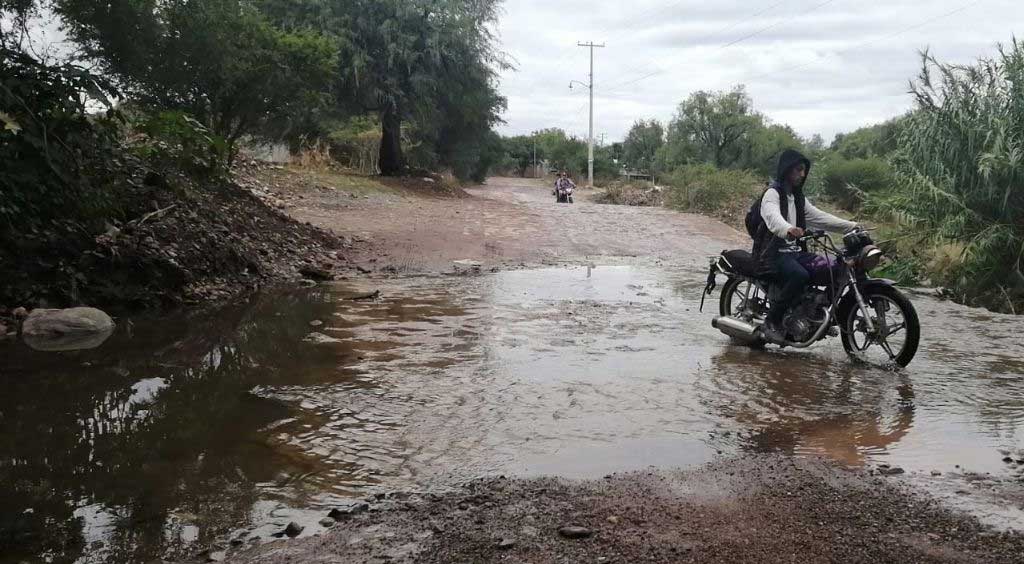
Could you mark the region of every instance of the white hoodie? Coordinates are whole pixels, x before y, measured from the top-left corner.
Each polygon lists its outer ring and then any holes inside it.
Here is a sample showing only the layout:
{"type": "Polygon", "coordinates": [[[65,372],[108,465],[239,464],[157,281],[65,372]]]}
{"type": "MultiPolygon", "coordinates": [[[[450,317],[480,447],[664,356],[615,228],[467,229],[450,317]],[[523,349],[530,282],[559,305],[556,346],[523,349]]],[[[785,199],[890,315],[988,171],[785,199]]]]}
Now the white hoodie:
{"type": "MultiPolygon", "coordinates": [[[[788,231],[794,227],[796,222],[796,208],[795,199],[792,194],[787,194],[788,202],[787,217],[782,217],[779,194],[776,189],[769,189],[765,192],[761,205],[761,214],[769,230],[776,236],[783,239],[788,239],[788,231]]],[[[843,233],[855,227],[856,223],[840,218],[817,208],[805,197],[805,212],[806,228],[811,229],[818,229],[832,232],[843,233]]]]}

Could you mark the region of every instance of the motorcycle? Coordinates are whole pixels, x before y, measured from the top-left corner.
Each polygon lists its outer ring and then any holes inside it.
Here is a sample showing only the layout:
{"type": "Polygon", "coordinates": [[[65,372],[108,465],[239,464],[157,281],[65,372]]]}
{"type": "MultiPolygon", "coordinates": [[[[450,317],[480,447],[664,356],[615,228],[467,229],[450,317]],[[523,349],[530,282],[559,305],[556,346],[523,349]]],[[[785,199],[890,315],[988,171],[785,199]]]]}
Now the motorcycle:
{"type": "Polygon", "coordinates": [[[567,203],[571,204],[574,203],[573,198],[574,186],[571,184],[567,184],[556,188],[556,203],[567,203]]]}
{"type": "MultiPolygon", "coordinates": [[[[837,247],[825,231],[809,231],[780,252],[794,252],[805,248],[823,255],[828,267],[817,273],[802,296],[785,314],[781,325],[786,337],[783,347],[806,348],[829,337],[840,336],[845,350],[852,358],[871,363],[879,361],[905,368],[916,355],[920,338],[919,318],[911,301],[889,280],[869,277],[869,272],[880,264],[884,254],[874,243],[866,230],[858,228],[843,235],[843,248],[837,247]]],[[[762,346],[767,343],[761,329],[778,288],[758,272],[758,263],[749,251],[731,249],[711,258],[709,272],[701,303],[702,312],[705,298],[715,291],[719,272],[727,277],[721,293],[718,316],[712,320],[712,326],[737,342],[752,346],[762,346]]]]}

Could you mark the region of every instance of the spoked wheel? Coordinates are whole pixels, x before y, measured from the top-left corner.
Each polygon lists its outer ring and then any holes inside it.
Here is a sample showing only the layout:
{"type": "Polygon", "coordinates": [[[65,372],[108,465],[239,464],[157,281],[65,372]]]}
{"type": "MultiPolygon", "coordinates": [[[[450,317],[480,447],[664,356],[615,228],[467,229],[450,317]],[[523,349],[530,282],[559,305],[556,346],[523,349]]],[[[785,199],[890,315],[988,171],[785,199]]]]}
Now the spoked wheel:
{"type": "Polygon", "coordinates": [[[853,306],[842,323],[842,339],[844,347],[848,354],[864,362],[878,365],[895,364],[901,367],[907,366],[915,356],[919,345],[920,333],[920,323],[915,309],[909,299],[896,289],[891,287],[877,287],[866,292],[863,297],[869,313],[872,330],[860,306],[853,306]]]}
{"type": "Polygon", "coordinates": [[[767,314],[769,304],[763,288],[756,284],[740,278],[730,277],[723,287],[720,299],[720,315],[741,317],[753,315],[762,316],[767,314]]]}
{"type": "MultiPolygon", "coordinates": [[[[739,318],[749,321],[753,316],[762,317],[768,313],[769,305],[765,290],[760,286],[745,279],[730,277],[723,287],[720,299],[720,315],[739,318]]],[[[732,337],[734,342],[750,345],[752,344],[732,337]]]]}

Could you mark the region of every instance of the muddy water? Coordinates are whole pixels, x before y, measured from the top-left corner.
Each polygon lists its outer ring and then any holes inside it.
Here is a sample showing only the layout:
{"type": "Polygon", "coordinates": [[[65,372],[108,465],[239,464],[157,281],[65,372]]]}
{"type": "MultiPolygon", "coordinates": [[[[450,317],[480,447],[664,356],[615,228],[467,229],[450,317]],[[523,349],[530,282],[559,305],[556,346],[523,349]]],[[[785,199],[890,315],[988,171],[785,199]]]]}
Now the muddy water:
{"type": "Polygon", "coordinates": [[[837,341],[802,352],[755,351],[732,346],[710,326],[711,312],[697,312],[702,279],[699,271],[631,264],[525,270],[461,277],[380,280],[381,300],[348,300],[370,287],[327,287],[253,299],[212,312],[168,319],[121,321],[117,334],[98,350],[70,353],[36,353],[20,345],[4,344],[0,387],[0,561],[137,562],[194,556],[207,547],[238,537],[268,539],[291,520],[306,524],[304,535],[317,533],[325,508],[379,491],[436,488],[481,474],[599,476],[612,471],[695,464],[720,456],[762,452],[822,455],[848,466],[900,465],[908,480],[988,519],[1019,528],[1024,525],[1019,501],[998,496],[998,486],[1019,478],[1024,466],[1004,463],[998,448],[1024,448],[1024,319],[995,315],[914,295],[924,326],[922,352],[908,370],[898,373],[850,364],[837,341]],[[331,338],[317,345],[303,340],[313,330],[331,338]]]}

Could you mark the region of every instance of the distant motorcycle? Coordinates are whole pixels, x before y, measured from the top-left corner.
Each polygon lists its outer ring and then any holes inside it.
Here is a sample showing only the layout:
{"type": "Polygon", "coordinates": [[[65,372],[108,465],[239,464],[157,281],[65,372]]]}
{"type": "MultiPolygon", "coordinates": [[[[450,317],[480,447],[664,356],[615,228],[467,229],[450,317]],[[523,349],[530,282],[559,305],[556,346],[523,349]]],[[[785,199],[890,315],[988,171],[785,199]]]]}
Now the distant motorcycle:
{"type": "MultiPolygon", "coordinates": [[[[827,267],[818,272],[801,298],[785,315],[782,325],[787,340],[783,346],[805,348],[830,336],[840,336],[845,350],[851,357],[870,362],[879,360],[905,367],[912,361],[918,349],[920,337],[919,318],[911,302],[890,280],[872,278],[867,274],[880,263],[883,253],[873,242],[866,230],[858,228],[843,235],[844,248],[838,248],[824,231],[811,231],[782,251],[797,251],[803,244],[823,253],[827,267]]],[[[757,272],[757,262],[748,250],[731,250],[711,259],[710,270],[701,303],[702,312],[705,298],[715,290],[717,273],[724,273],[728,278],[722,289],[719,316],[713,319],[712,326],[741,343],[758,346],[766,344],[761,331],[777,288],[757,272]]]]}
{"type": "Polygon", "coordinates": [[[560,185],[556,188],[556,203],[568,203],[570,204],[574,203],[573,196],[575,187],[571,182],[567,182],[560,185]]]}

